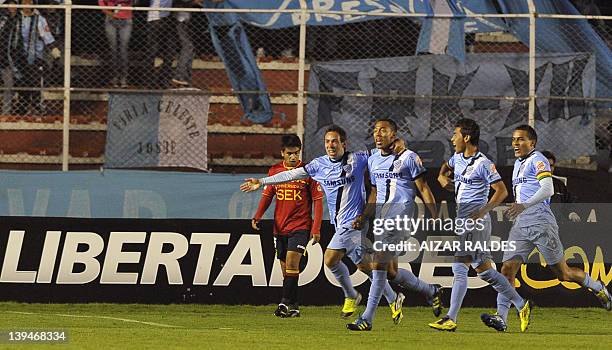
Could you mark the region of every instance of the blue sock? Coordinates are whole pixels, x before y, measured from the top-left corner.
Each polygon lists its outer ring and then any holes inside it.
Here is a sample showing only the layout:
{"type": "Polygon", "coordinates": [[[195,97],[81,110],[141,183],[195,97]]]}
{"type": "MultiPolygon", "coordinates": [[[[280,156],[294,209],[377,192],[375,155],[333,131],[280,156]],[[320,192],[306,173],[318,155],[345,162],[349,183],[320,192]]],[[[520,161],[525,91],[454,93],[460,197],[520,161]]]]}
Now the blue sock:
{"type": "Polygon", "coordinates": [[[454,277],[453,282],[451,294],[450,305],[447,315],[454,321],[456,322],[458,313],[460,309],[468,287],[468,275],[469,267],[464,264],[465,263],[456,262],[452,264],[452,269],[454,277]]]}
{"type": "Polygon", "coordinates": [[[335,265],[329,268],[340,285],[344,293],[345,297],[350,298],[357,298],[357,291],[353,287],[350,277],[349,271],[347,266],[341,261],[335,265]]]}
{"type": "Polygon", "coordinates": [[[511,304],[510,300],[504,295],[500,293],[498,293],[497,300],[497,314],[505,321],[503,322],[507,322],[507,318],[511,304]]]}
{"type": "Polygon", "coordinates": [[[399,267],[396,276],[392,281],[404,288],[419,292],[429,298],[433,297],[435,292],[435,288],[431,285],[425,282],[418,278],[410,271],[400,268],[399,267]]]}
{"type": "Polygon", "coordinates": [[[505,299],[509,300],[515,306],[518,311],[523,307],[525,303],[524,299],[520,296],[516,290],[504,276],[496,270],[491,268],[478,274],[479,277],[490,284],[500,295],[504,295],[505,299]]]}
{"type": "Polygon", "coordinates": [[[373,320],[384,289],[386,283],[388,286],[387,277],[387,270],[372,270],[372,282],[369,293],[368,299],[367,306],[361,317],[371,323],[373,320]]]}
{"type": "Polygon", "coordinates": [[[602,284],[592,279],[588,273],[585,273],[585,278],[583,282],[582,281],[582,286],[586,288],[590,288],[592,290],[597,293],[598,292],[602,290],[602,284]]]}
{"type": "MultiPolygon", "coordinates": [[[[390,285],[387,280],[387,282],[384,287],[383,294],[383,295],[389,304],[390,304],[394,303],[397,296],[397,294],[390,285]]],[[[370,280],[371,283],[372,281],[372,273],[371,271],[367,274],[370,280]]]]}

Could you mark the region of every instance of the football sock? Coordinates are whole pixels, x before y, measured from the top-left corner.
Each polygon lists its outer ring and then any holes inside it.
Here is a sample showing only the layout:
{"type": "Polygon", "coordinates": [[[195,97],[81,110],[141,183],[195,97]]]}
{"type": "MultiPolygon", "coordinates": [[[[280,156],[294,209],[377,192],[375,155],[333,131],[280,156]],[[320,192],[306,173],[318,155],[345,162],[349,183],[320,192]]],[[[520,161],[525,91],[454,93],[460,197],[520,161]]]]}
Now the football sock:
{"type": "Polygon", "coordinates": [[[450,305],[447,315],[454,321],[456,322],[457,320],[458,313],[460,309],[468,287],[468,275],[469,267],[463,263],[459,262],[452,263],[452,269],[454,277],[453,282],[451,294],[450,305]]]}
{"type": "Polygon", "coordinates": [[[387,270],[372,270],[372,281],[368,297],[367,306],[361,317],[371,323],[372,323],[374,317],[384,289],[386,283],[388,286],[387,277],[387,270]]]}
{"type": "Polygon", "coordinates": [[[295,305],[299,303],[297,299],[298,295],[298,288],[299,270],[287,270],[286,275],[283,282],[283,296],[282,300],[286,300],[289,304],[282,302],[288,305],[295,305]]]}
{"type": "Polygon", "coordinates": [[[329,268],[336,279],[339,283],[344,293],[345,297],[350,298],[357,298],[357,291],[353,287],[350,277],[349,271],[347,266],[341,261],[335,265],[329,268]]]}
{"type": "Polygon", "coordinates": [[[395,283],[399,285],[404,288],[419,292],[429,298],[433,297],[435,290],[434,286],[426,283],[415,276],[412,272],[402,268],[398,268],[397,273],[393,281],[395,283]]]}
{"type": "MultiPolygon", "coordinates": [[[[397,296],[396,292],[393,289],[388,282],[384,285],[383,295],[389,304],[390,304],[394,303],[397,296]]],[[[368,272],[368,276],[371,282],[372,282],[372,272],[368,272]]]]}
{"type": "Polygon", "coordinates": [[[511,304],[510,300],[503,294],[499,293],[498,292],[497,301],[497,314],[505,321],[503,322],[507,322],[507,318],[511,304]]]}
{"type": "Polygon", "coordinates": [[[504,276],[496,270],[491,268],[478,274],[479,277],[490,284],[500,295],[504,295],[505,299],[509,300],[515,306],[518,311],[523,307],[525,303],[524,299],[520,296],[516,290],[504,276]]]}
{"type": "Polygon", "coordinates": [[[585,278],[583,282],[581,283],[583,287],[592,289],[596,293],[602,290],[602,284],[592,279],[588,273],[585,273],[585,278]]]}

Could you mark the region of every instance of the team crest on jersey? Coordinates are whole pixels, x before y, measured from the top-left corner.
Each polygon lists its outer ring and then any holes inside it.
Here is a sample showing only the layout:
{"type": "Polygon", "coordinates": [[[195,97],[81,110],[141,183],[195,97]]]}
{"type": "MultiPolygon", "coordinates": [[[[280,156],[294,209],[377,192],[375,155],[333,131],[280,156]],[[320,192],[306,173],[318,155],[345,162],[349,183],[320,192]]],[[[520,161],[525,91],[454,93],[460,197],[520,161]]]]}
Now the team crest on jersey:
{"type": "Polygon", "coordinates": [[[402,160],[398,159],[393,162],[393,165],[394,169],[398,169],[399,170],[400,166],[401,168],[402,160]]]}
{"type": "Polygon", "coordinates": [[[317,183],[316,187],[316,191],[321,192],[322,192],[322,189],[319,183],[317,183]]]}
{"type": "Polygon", "coordinates": [[[495,165],[496,164],[491,163],[490,168],[490,172],[493,173],[497,173],[497,171],[495,165]]]}
{"type": "Polygon", "coordinates": [[[544,162],[543,161],[539,161],[537,162],[536,163],[536,169],[540,171],[546,170],[545,169],[546,167],[544,162]]]}
{"type": "Polygon", "coordinates": [[[347,164],[343,166],[343,169],[347,175],[352,173],[353,168],[352,164],[347,164]]]}

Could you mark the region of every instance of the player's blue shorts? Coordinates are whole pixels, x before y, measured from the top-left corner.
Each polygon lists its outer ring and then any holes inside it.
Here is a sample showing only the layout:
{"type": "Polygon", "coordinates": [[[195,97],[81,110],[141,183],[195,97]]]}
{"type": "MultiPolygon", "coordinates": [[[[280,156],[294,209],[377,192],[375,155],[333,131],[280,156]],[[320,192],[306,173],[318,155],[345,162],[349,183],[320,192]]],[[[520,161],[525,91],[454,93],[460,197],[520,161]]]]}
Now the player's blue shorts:
{"type": "Polygon", "coordinates": [[[508,241],[515,241],[516,251],[505,251],[503,257],[503,261],[508,261],[515,257],[520,257],[526,263],[529,255],[536,247],[548,265],[554,265],[560,262],[564,257],[564,249],[559,237],[558,231],[558,227],[556,223],[545,223],[524,227],[520,227],[515,223],[510,231],[508,241]]]}
{"type": "Polygon", "coordinates": [[[493,259],[490,250],[484,249],[476,249],[482,247],[489,247],[491,236],[491,218],[488,213],[483,219],[482,226],[475,226],[473,230],[462,232],[463,233],[456,238],[461,242],[460,249],[454,253],[456,257],[460,257],[471,256],[472,260],[471,265],[474,269],[487,261],[493,259]]]}
{"type": "Polygon", "coordinates": [[[349,224],[346,226],[335,228],[335,233],[332,238],[327,247],[329,249],[340,250],[344,250],[346,255],[350,258],[353,263],[358,264],[362,261],[365,250],[362,244],[364,237],[362,237],[362,231],[353,229],[349,224]]]}

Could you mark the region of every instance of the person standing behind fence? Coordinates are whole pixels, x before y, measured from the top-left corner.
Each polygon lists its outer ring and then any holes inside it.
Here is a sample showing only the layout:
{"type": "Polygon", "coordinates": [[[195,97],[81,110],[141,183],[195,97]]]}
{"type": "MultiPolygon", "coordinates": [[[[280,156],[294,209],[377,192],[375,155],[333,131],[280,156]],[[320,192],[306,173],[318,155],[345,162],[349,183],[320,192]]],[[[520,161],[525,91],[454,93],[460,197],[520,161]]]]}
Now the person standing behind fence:
{"type": "MultiPolygon", "coordinates": [[[[102,11],[105,15],[105,30],[111,53],[111,59],[109,63],[111,71],[111,86],[116,87],[120,86],[124,88],[128,86],[127,81],[129,62],[128,52],[132,29],[132,11],[119,9],[103,9],[102,11]],[[119,51],[118,53],[117,40],[119,38],[119,51]]],[[[132,0],[98,0],[99,6],[112,6],[129,7],[133,6],[132,0]]]]}
{"type": "MultiPolygon", "coordinates": [[[[7,9],[2,9],[0,13],[0,70],[3,82],[3,86],[6,90],[3,91],[3,95],[2,114],[5,115],[11,114],[12,110],[12,104],[13,92],[11,89],[14,85],[14,73],[15,67],[13,59],[13,44],[15,41],[14,29],[17,22],[17,8],[9,8],[7,9]]],[[[15,4],[16,0],[8,0],[3,3],[6,4],[15,4]]]]}
{"type": "MultiPolygon", "coordinates": [[[[183,12],[175,12],[177,34],[181,47],[177,64],[172,83],[174,87],[187,87],[191,85],[192,77],[192,66],[194,55],[194,47],[191,35],[191,19],[192,13],[185,11],[183,12]]],[[[203,0],[174,0],[173,7],[186,8],[190,8],[202,5],[203,0]]]]}
{"type": "MultiPolygon", "coordinates": [[[[15,47],[19,47],[19,58],[16,65],[22,76],[17,86],[31,88],[41,88],[43,85],[43,80],[44,54],[55,41],[45,18],[38,10],[30,8],[22,8],[21,14],[15,27],[16,34],[20,42],[14,43],[15,47]]],[[[42,91],[35,91],[29,90],[19,92],[19,114],[24,114],[28,111],[28,107],[34,107],[35,113],[42,114],[43,107],[41,103],[41,97],[42,91]]],[[[50,51],[51,56],[55,59],[61,57],[61,52],[57,47],[53,47],[50,51]]],[[[22,5],[31,5],[34,0],[23,0],[22,5]]]]}
{"type": "MultiPolygon", "coordinates": [[[[168,85],[171,75],[172,62],[174,54],[174,48],[173,44],[175,41],[174,36],[173,19],[170,15],[169,11],[152,10],[147,13],[148,30],[147,39],[148,46],[147,53],[147,62],[152,70],[149,79],[153,79],[147,85],[152,87],[156,87],[160,85],[164,88],[168,85]],[[159,54],[163,62],[158,75],[154,75],[155,67],[155,57],[159,54]]],[[[171,8],[173,5],[173,0],[150,0],[150,7],[155,8],[171,8]]]]}

